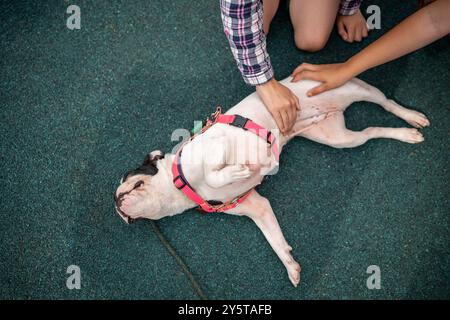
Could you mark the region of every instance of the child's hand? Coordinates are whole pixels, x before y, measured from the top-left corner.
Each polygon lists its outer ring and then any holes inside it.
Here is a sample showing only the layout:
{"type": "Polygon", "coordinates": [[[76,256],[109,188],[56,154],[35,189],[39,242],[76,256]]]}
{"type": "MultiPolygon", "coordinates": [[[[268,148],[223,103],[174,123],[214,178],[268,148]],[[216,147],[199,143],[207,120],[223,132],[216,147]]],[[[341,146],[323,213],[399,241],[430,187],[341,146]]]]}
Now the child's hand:
{"type": "Polygon", "coordinates": [[[274,118],[281,132],[285,135],[291,131],[296,121],[298,112],[300,108],[298,97],[286,87],[273,78],[271,80],[261,85],[256,86],[256,90],[259,96],[262,100],[267,108],[274,118]]]}
{"type": "Polygon", "coordinates": [[[360,42],[364,38],[368,36],[368,29],[366,21],[362,14],[360,10],[350,16],[338,15],[336,21],[338,32],[344,41],[351,43],[354,41],[360,42]]]}
{"type": "Polygon", "coordinates": [[[310,97],[331,89],[338,87],[344,84],[348,81],[353,77],[348,66],[344,63],[333,64],[315,65],[304,63],[297,67],[294,71],[291,76],[294,78],[290,82],[297,82],[303,79],[308,79],[322,82],[322,84],[308,91],[307,94],[310,97]]]}

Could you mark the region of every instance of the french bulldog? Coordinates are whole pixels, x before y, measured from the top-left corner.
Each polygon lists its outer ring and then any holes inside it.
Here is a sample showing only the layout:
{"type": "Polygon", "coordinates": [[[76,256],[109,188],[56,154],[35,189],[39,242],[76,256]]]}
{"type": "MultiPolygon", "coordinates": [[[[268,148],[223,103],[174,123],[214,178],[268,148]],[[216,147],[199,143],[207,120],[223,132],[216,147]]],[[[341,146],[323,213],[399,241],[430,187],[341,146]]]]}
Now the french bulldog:
{"type": "MultiPolygon", "coordinates": [[[[293,138],[299,136],[336,148],[350,148],[357,147],[374,138],[388,138],[414,144],[425,140],[419,130],[431,124],[424,114],[408,109],[385,97],[383,93],[374,87],[356,78],[340,87],[313,97],[307,97],[306,92],[319,84],[309,80],[292,83],[290,77],[280,82],[288,88],[299,98],[301,108],[291,133],[284,135],[280,134],[275,121],[257,94],[253,93],[225,113],[245,117],[274,133],[279,152],[293,138]],[[369,127],[361,131],[353,131],[346,128],[344,116],[344,112],[348,106],[357,101],[368,101],[377,104],[402,119],[415,128],[403,128],[369,127]]],[[[292,248],[285,239],[269,200],[253,189],[262,182],[265,175],[275,172],[278,167],[278,161],[265,140],[246,130],[226,124],[217,123],[184,144],[180,160],[186,180],[204,200],[226,203],[252,189],[243,202],[224,212],[235,215],[246,216],[255,222],[287,270],[289,279],[294,286],[299,285],[301,268],[292,255],[292,248]]],[[[121,217],[128,223],[139,218],[156,219],[179,214],[198,205],[174,185],[171,168],[175,157],[173,153],[164,155],[161,151],[154,151],[148,154],[140,167],[125,174],[115,193],[115,206],[121,217]]]]}

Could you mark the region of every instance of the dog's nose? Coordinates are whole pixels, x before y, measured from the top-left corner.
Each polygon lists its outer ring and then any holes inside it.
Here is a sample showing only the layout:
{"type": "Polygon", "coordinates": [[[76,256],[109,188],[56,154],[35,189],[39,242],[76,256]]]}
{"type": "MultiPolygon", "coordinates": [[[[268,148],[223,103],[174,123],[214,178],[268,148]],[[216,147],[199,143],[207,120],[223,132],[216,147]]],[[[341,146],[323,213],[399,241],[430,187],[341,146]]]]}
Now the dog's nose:
{"type": "Polygon", "coordinates": [[[114,194],[114,200],[117,206],[120,207],[123,197],[126,194],[124,193],[119,193],[118,196],[115,192],[114,194]]]}
{"type": "Polygon", "coordinates": [[[116,210],[121,216],[128,224],[135,222],[135,219],[132,218],[125,214],[121,209],[123,199],[126,194],[128,194],[134,190],[138,188],[144,184],[144,180],[140,180],[135,183],[133,189],[129,190],[130,191],[119,193],[117,196],[116,191],[113,195],[114,200],[116,205],[116,210]]]}

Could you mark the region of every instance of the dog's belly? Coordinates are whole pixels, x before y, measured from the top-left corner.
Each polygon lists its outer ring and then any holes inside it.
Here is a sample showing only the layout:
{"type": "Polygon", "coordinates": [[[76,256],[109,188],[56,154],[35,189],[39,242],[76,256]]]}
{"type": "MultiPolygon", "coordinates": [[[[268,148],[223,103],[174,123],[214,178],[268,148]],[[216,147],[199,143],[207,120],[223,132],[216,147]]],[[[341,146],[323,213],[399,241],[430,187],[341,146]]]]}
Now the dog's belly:
{"type": "MultiPolygon", "coordinates": [[[[347,101],[342,100],[341,89],[335,89],[318,96],[310,97],[306,95],[307,91],[319,84],[318,82],[306,80],[295,83],[291,83],[289,77],[279,82],[291,90],[299,98],[301,109],[298,113],[297,119],[294,128],[294,132],[289,137],[279,136],[280,152],[283,146],[294,136],[310,128],[321,121],[325,119],[332,113],[341,111],[347,105],[347,101]]],[[[269,130],[277,132],[279,130],[274,119],[256,92],[248,96],[235,106],[227,111],[226,114],[237,114],[251,119],[269,130]]]]}

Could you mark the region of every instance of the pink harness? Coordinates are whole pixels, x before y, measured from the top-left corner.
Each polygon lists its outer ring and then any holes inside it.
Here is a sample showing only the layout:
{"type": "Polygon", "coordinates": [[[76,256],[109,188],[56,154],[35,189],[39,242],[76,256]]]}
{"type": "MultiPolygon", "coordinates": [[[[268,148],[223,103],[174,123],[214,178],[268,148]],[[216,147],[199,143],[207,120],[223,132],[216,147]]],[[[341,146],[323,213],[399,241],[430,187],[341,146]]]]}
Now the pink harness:
{"type": "MultiPolygon", "coordinates": [[[[182,146],[176,154],[172,166],[173,182],[176,188],[180,190],[191,200],[199,205],[199,209],[207,213],[212,212],[223,212],[233,208],[244,201],[250,194],[252,190],[245,193],[226,203],[213,204],[203,199],[187,181],[183,173],[181,165],[181,160],[182,146]]],[[[278,162],[279,160],[279,153],[278,148],[275,142],[275,136],[268,130],[249,119],[238,115],[229,115],[221,114],[221,110],[219,106],[217,110],[207,122],[199,134],[204,132],[213,125],[217,123],[227,124],[250,131],[263,139],[270,145],[273,154],[278,162]]],[[[190,140],[192,140],[198,135],[193,135],[190,140]]]]}

